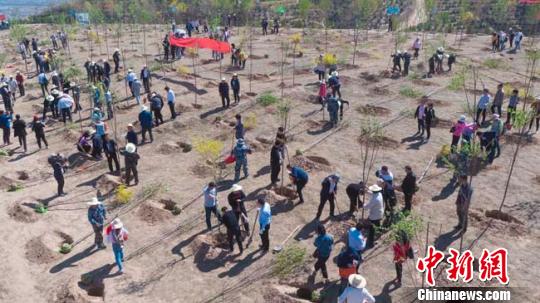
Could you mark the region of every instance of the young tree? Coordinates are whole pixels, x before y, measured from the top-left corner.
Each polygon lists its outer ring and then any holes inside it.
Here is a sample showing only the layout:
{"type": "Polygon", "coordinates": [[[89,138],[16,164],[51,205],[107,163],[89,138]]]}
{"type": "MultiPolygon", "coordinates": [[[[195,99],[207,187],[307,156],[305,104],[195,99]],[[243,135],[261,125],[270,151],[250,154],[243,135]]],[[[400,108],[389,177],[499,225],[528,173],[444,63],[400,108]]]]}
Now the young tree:
{"type": "Polygon", "coordinates": [[[309,13],[312,5],[311,0],[299,0],[297,6],[300,17],[301,15],[303,26],[302,33],[306,34],[305,33],[305,29],[307,25],[309,13]]]}
{"type": "Polygon", "coordinates": [[[373,15],[380,7],[380,1],[376,0],[357,0],[353,3],[355,12],[353,15],[355,28],[354,29],[354,40],[353,59],[352,63],[354,66],[355,62],[356,54],[359,35],[359,27],[364,26],[366,31],[366,41],[368,40],[369,20],[373,15]]]}

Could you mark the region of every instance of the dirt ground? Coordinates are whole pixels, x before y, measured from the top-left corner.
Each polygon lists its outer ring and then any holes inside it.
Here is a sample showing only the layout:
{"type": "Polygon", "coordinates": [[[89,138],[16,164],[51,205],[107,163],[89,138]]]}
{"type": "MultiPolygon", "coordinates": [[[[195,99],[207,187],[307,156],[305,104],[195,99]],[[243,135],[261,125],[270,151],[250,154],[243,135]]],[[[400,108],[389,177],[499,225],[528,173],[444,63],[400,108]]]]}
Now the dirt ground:
{"type": "MultiPolygon", "coordinates": [[[[201,138],[217,138],[225,143],[224,154],[229,151],[233,133],[227,122],[233,121],[236,113],[256,116],[256,122],[245,137],[258,148],[249,158],[250,177],[240,182],[248,195],[249,220],[253,222],[255,201],[269,185],[269,146],[279,124],[275,106],[263,107],[255,103],[256,95],[266,91],[281,96],[280,43],[287,40],[292,29],[285,34],[253,37],[253,58],[244,70],[231,69],[228,54],[222,64],[223,75],[229,80],[233,72],[239,73],[242,95],[241,104],[223,112],[216,85],[220,76],[220,64],[212,61],[210,51],[200,49],[196,73],[196,90],[193,76],[179,76],[176,72],[156,70],[151,88],[165,95],[164,86],[169,85],[176,93],[181,115],[173,122],[166,107],[163,111],[166,123],[154,129],[154,143],[140,146],[139,185],[131,188],[137,197],[149,189],[162,188],[157,195],[139,204],[136,198],[122,208],[114,207],[110,194],[103,193],[111,219],[118,213],[131,235],[125,246],[126,262],[124,275],[118,275],[111,249],[97,251],[92,248],[93,237],[83,238],[92,231],[86,217],[86,202],[96,195],[96,181],[108,171],[105,161],[98,163],[77,155],[74,145],[79,133],[78,120],[66,129],[61,122],[51,121],[47,128],[48,150],[39,150],[32,134],[28,136],[29,152],[24,155],[16,142],[5,148],[13,154],[0,158],[2,198],[0,220],[5,223],[1,231],[0,259],[6,260],[0,266],[0,302],[212,302],[303,302],[296,298],[293,291],[300,286],[335,293],[339,278],[335,262],[328,261],[331,284],[325,286],[320,275],[313,281],[307,283],[313,260],[309,256],[304,269],[293,278],[281,280],[267,274],[277,256],[271,253],[261,254],[257,234],[242,256],[228,254],[218,243],[224,227],[206,235],[202,199],[195,199],[212,176],[195,150],[187,151],[180,145],[201,138]],[[56,185],[46,158],[52,151],[70,155],[74,168],[66,176],[67,197],[55,198],[56,185]],[[74,249],[66,256],[57,252],[67,237],[75,241],[74,249]],[[172,214],[161,199],[169,199],[183,210],[179,215],[172,214]],[[47,214],[32,213],[38,203],[50,204],[47,214]],[[7,192],[12,182],[23,185],[21,190],[7,192]],[[254,75],[250,93],[248,75],[251,68],[254,75]],[[22,179],[20,171],[28,173],[22,179]]],[[[289,156],[291,162],[303,164],[309,169],[310,181],[304,191],[306,203],[300,205],[286,200],[274,199],[271,245],[280,244],[297,225],[301,229],[288,243],[306,247],[308,256],[312,254],[320,181],[335,170],[343,176],[338,198],[338,213],[347,211],[346,184],[357,181],[361,173],[359,134],[362,123],[369,116],[384,123],[387,146],[380,151],[375,166],[388,165],[399,183],[405,175],[402,167],[409,164],[419,176],[444,144],[450,144],[449,124],[464,112],[465,92],[446,89],[453,74],[447,73],[423,80],[407,78],[392,79],[379,76],[390,67],[390,52],[393,48],[393,38],[389,33],[370,31],[367,41],[360,41],[356,61],[352,66],[353,32],[349,30],[330,31],[327,49],[343,61],[339,68],[343,98],[351,103],[345,110],[344,126],[304,153],[304,157],[294,157],[297,150],[303,150],[332,131],[326,125],[327,116],[314,101],[317,90],[317,76],[311,72],[314,60],[325,47],[323,31],[309,30],[301,45],[304,56],[294,59],[297,72],[292,83],[293,57],[285,56],[283,95],[291,99],[289,156]],[[411,114],[419,99],[401,96],[399,92],[402,87],[410,87],[433,100],[442,126],[434,128],[429,143],[415,139],[416,123],[411,114]]],[[[540,154],[537,133],[532,142],[522,147],[516,164],[503,211],[515,219],[485,211],[499,209],[515,144],[502,144],[502,155],[474,178],[474,192],[469,229],[463,239],[463,246],[479,256],[483,249],[508,248],[510,285],[528,295],[520,302],[539,302],[540,296],[536,283],[540,276],[535,260],[539,249],[540,210],[539,187],[540,154]]],[[[451,172],[434,161],[421,184],[413,210],[423,218],[423,231],[412,241],[417,254],[423,257],[426,232],[429,225],[429,242],[442,249],[459,248],[460,242],[451,232],[457,221],[454,204],[457,192],[450,184],[451,172]]],[[[505,66],[496,69],[480,66],[480,78],[485,86],[493,91],[499,81],[525,83],[526,59],[523,51],[514,55],[488,52],[490,36],[468,36],[458,45],[456,37],[427,34],[423,45],[440,46],[442,38],[457,54],[457,71],[464,60],[481,64],[486,58],[501,59],[505,66]]],[[[390,245],[381,240],[374,248],[366,252],[359,272],[367,278],[367,287],[379,302],[404,302],[411,287],[420,286],[422,277],[410,262],[404,268],[403,287],[395,289],[391,282],[395,276],[390,245]]],[[[27,96],[17,99],[15,110],[28,122],[41,106],[42,100],[35,75],[31,73],[27,83],[27,96]]],[[[139,109],[132,99],[116,104],[116,133],[113,121],[106,121],[122,146],[126,124],[137,120],[139,109]]],[[[128,32],[122,35],[120,48],[124,50],[126,65],[138,72],[144,63],[141,30],[136,31],[133,45],[128,32]]],[[[337,220],[327,220],[325,208],[323,221],[338,241],[332,257],[344,246],[343,234],[352,223],[340,215],[337,220]]],[[[71,45],[71,61],[81,68],[89,53],[88,40],[81,30],[71,45]]],[[[148,60],[151,65],[167,26],[145,28],[148,60]]],[[[0,39],[8,53],[7,75],[26,68],[3,30],[0,39]]],[[[121,76],[112,75],[112,89],[118,102],[127,96],[121,76]]],[[[411,61],[412,74],[423,75],[427,66],[423,50],[418,61],[411,61]]],[[[244,29],[234,29],[232,41],[247,49],[248,39],[244,29]]],[[[89,127],[90,96],[83,95],[83,127],[89,127]]],[[[35,26],[37,36],[45,42],[54,26],[35,26]]],[[[106,45],[94,46],[94,59],[107,57],[106,45]]],[[[186,58],[172,64],[192,69],[192,58],[186,58]]],[[[226,204],[229,182],[218,195],[222,204],[226,204]]],[[[118,43],[110,37],[108,48],[111,53],[118,43]]],[[[496,285],[473,280],[472,286],[496,285]]],[[[415,34],[410,32],[405,46],[411,45],[415,34]]],[[[231,179],[231,168],[227,168],[225,180],[231,179]]],[[[329,296],[323,302],[335,302],[335,297],[329,296]]],[[[441,275],[439,285],[448,284],[441,275]]]]}

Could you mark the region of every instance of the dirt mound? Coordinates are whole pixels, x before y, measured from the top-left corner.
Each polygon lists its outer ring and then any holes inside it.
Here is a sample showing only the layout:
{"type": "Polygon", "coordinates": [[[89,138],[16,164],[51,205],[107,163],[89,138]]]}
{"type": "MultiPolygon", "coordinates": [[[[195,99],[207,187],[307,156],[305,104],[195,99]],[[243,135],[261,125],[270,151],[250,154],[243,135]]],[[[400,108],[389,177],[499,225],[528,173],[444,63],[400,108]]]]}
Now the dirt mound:
{"type": "Polygon", "coordinates": [[[72,286],[69,284],[65,284],[58,289],[55,293],[52,302],[59,303],[90,303],[93,301],[88,300],[80,291],[78,287],[72,286]]]}
{"type": "Polygon", "coordinates": [[[191,167],[190,171],[197,177],[200,178],[205,179],[214,175],[214,171],[213,168],[203,164],[196,164],[195,166],[191,167]]]}
{"type": "Polygon", "coordinates": [[[538,139],[535,137],[527,135],[521,136],[521,140],[520,138],[520,134],[518,133],[512,133],[502,136],[501,141],[503,143],[509,144],[513,144],[530,145],[530,144],[534,145],[538,144],[538,139]]]}
{"type": "Polygon", "coordinates": [[[507,222],[520,224],[523,225],[523,222],[522,222],[514,217],[504,212],[497,210],[486,210],[485,213],[486,217],[492,218],[500,220],[507,222]]]}
{"type": "Polygon", "coordinates": [[[108,174],[104,174],[97,180],[95,188],[102,194],[110,193],[111,192],[115,190],[118,186],[122,184],[122,182],[121,177],[108,174]]]}
{"type": "Polygon", "coordinates": [[[284,200],[285,199],[293,200],[297,198],[298,196],[296,190],[285,186],[283,187],[275,187],[274,192],[268,191],[266,191],[266,201],[270,203],[271,203],[271,201],[279,202],[284,200]]]}
{"type": "MultiPolygon", "coordinates": [[[[388,149],[392,149],[399,148],[400,144],[397,140],[384,136],[374,139],[370,139],[373,141],[379,144],[380,144],[381,148],[388,149]]],[[[361,144],[365,143],[367,139],[365,136],[359,136],[358,141],[361,144]]]]}
{"type": "Polygon", "coordinates": [[[80,135],[79,131],[77,131],[69,129],[63,129],[61,132],[61,136],[65,142],[69,145],[73,144],[74,145],[77,141],[79,139],[80,135]]]}
{"type": "Polygon", "coordinates": [[[272,287],[266,288],[263,295],[264,302],[271,303],[296,303],[307,302],[304,300],[300,300],[295,298],[296,294],[296,290],[292,287],[288,287],[280,285],[277,285],[272,287]]]}
{"type": "Polygon", "coordinates": [[[175,105],[175,110],[177,114],[180,113],[192,112],[192,108],[188,106],[186,106],[178,102],[175,105]]]}
{"type": "Polygon", "coordinates": [[[203,86],[206,88],[214,88],[218,87],[219,84],[215,81],[210,81],[206,82],[203,86]]]}
{"type": "Polygon", "coordinates": [[[356,107],[356,111],[362,114],[370,115],[374,115],[385,116],[389,115],[391,112],[388,108],[371,105],[367,104],[369,105],[360,105],[356,107]]]}
{"type": "Polygon", "coordinates": [[[296,156],[292,158],[291,165],[300,167],[306,171],[309,172],[317,170],[321,170],[321,165],[303,156],[296,156]]]}
{"type": "Polygon", "coordinates": [[[2,176],[0,176],[0,190],[7,190],[12,187],[17,185],[18,183],[14,180],[8,177],[2,176]]]}
{"type": "Polygon", "coordinates": [[[148,223],[151,225],[158,224],[168,219],[172,216],[171,212],[165,209],[164,208],[164,204],[152,201],[148,201],[141,206],[138,211],[137,214],[143,221],[148,223]]]}
{"type": "MultiPolygon", "coordinates": [[[[30,262],[38,264],[45,264],[56,261],[61,258],[61,255],[48,247],[49,246],[45,245],[43,240],[44,236],[40,236],[42,237],[37,237],[33,238],[27,242],[25,246],[26,250],[25,256],[30,262]]],[[[56,250],[62,244],[57,242],[59,241],[55,241],[54,245],[56,245],[56,250]]]]}
{"type": "Polygon", "coordinates": [[[43,112],[43,106],[35,104],[33,104],[32,107],[32,112],[37,113],[38,113],[38,114],[43,112]]]}
{"type": "Polygon", "coordinates": [[[214,259],[218,257],[223,254],[228,247],[228,243],[226,234],[217,232],[213,234],[206,234],[197,236],[192,242],[190,246],[192,251],[196,256],[196,258],[200,260],[209,259],[214,259]]]}
{"type": "Polygon", "coordinates": [[[429,81],[421,79],[414,79],[412,82],[417,85],[422,86],[430,86],[435,85],[435,84],[429,81]]]}
{"type": "Polygon", "coordinates": [[[16,172],[18,176],[17,179],[20,180],[27,180],[29,179],[29,175],[28,172],[23,170],[24,171],[18,171],[16,172]]]}
{"type": "Polygon", "coordinates": [[[262,74],[258,73],[257,74],[253,74],[252,77],[253,80],[269,80],[272,78],[268,75],[266,74],[262,74]]]}
{"type": "Polygon", "coordinates": [[[328,121],[318,121],[311,119],[310,119],[306,121],[308,125],[309,129],[313,129],[313,130],[322,128],[327,122],[328,121]]]}
{"type": "Polygon", "coordinates": [[[38,220],[38,218],[35,212],[18,204],[16,204],[9,208],[8,213],[10,217],[11,218],[16,221],[26,223],[32,223],[38,220]]]}
{"type": "Polygon", "coordinates": [[[357,51],[356,54],[357,57],[360,58],[369,58],[371,57],[369,53],[364,52],[360,51],[357,51]]]}
{"type": "Polygon", "coordinates": [[[259,142],[263,144],[270,145],[271,145],[275,142],[274,141],[271,137],[257,136],[255,139],[259,142]]]}
{"type": "Polygon", "coordinates": [[[385,96],[390,94],[391,92],[387,89],[382,87],[378,87],[378,86],[371,89],[370,88],[370,92],[374,94],[379,95],[385,96]]]}
{"type": "Polygon", "coordinates": [[[489,227],[488,231],[494,234],[498,235],[502,234],[514,236],[523,236],[529,233],[528,228],[523,225],[519,223],[515,223],[488,217],[487,214],[489,211],[484,212],[480,209],[475,210],[471,210],[469,213],[469,217],[472,225],[477,226],[483,229],[489,227]]]}
{"type": "Polygon", "coordinates": [[[333,235],[335,240],[335,243],[339,242],[343,242],[346,243],[348,230],[352,227],[354,227],[356,224],[353,219],[349,219],[351,220],[341,221],[331,221],[325,226],[328,233],[333,235]]]}
{"type": "Polygon", "coordinates": [[[307,156],[305,157],[313,162],[323,165],[329,166],[331,165],[329,161],[326,158],[318,156],[307,156]]]}
{"type": "Polygon", "coordinates": [[[158,148],[158,152],[165,155],[171,154],[177,152],[180,148],[180,147],[176,142],[168,141],[166,142],[161,144],[158,148]]]}
{"type": "Polygon", "coordinates": [[[535,181],[540,184],[540,175],[538,175],[535,177],[535,181]]]}
{"type": "Polygon", "coordinates": [[[379,82],[380,80],[380,76],[373,74],[372,74],[368,72],[362,72],[359,77],[369,82],[379,82]]]}

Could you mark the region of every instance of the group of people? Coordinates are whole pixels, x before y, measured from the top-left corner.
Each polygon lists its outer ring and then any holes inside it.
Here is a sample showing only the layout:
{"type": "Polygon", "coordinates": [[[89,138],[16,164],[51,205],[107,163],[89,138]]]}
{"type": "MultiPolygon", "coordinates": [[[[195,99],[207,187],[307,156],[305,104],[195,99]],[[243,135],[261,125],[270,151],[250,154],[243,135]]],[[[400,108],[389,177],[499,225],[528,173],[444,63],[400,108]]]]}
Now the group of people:
{"type": "Polygon", "coordinates": [[[514,30],[511,26],[506,33],[504,30],[492,33],[492,37],[491,44],[493,52],[501,52],[506,50],[506,44],[509,43],[509,51],[515,52],[521,49],[521,44],[524,36],[522,31],[518,30],[514,30]]]}

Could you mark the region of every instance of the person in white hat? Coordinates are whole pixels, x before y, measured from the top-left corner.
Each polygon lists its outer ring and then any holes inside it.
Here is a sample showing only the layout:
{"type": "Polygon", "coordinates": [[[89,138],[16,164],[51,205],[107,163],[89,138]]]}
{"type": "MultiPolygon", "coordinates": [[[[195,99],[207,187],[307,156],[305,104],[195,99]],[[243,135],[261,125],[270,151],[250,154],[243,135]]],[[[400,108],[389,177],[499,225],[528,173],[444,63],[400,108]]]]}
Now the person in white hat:
{"type": "Polygon", "coordinates": [[[227,198],[228,202],[231,207],[231,209],[234,213],[238,222],[243,222],[244,229],[249,235],[249,224],[247,215],[247,211],[245,207],[244,203],[246,196],[241,185],[237,184],[234,184],[227,198]]]}
{"type": "Polygon", "coordinates": [[[132,143],[127,143],[124,150],[119,151],[124,156],[125,164],[126,175],[125,180],[126,185],[129,186],[131,179],[131,175],[132,173],[135,181],[135,185],[137,185],[139,181],[137,167],[140,157],[136,151],[137,150],[136,146],[132,143]]]}
{"type": "Polygon", "coordinates": [[[367,303],[365,302],[371,303],[375,303],[375,299],[369,292],[365,287],[367,283],[365,278],[358,274],[353,274],[348,277],[349,285],[339,297],[338,299],[338,303],[367,303]]]}
{"type": "Polygon", "coordinates": [[[230,82],[230,87],[232,88],[233,92],[234,104],[238,104],[240,101],[240,81],[239,81],[237,73],[234,73],[232,78],[230,82]]]}
{"type": "Polygon", "coordinates": [[[333,71],[331,74],[331,76],[328,81],[328,86],[332,89],[332,93],[333,97],[336,97],[336,94],[341,100],[341,95],[340,88],[341,86],[338,72],[337,71],[333,71]]]}
{"type": "Polygon", "coordinates": [[[128,69],[128,71],[125,77],[125,81],[126,81],[130,89],[130,90],[132,97],[135,97],[132,87],[132,85],[136,78],[137,78],[135,74],[132,70],[133,69],[128,69]]]}
{"type": "MultiPolygon", "coordinates": [[[[368,211],[368,219],[370,222],[369,233],[366,248],[370,248],[374,246],[375,232],[375,226],[379,227],[382,219],[384,215],[384,205],[382,193],[382,188],[377,184],[368,187],[369,192],[371,193],[371,197],[369,201],[364,205],[364,209],[368,211]]],[[[381,184],[386,181],[381,180],[381,184]]]]}
{"type": "Polygon", "coordinates": [[[0,82],[0,94],[4,103],[4,107],[6,111],[11,112],[12,112],[13,108],[12,109],[11,95],[8,86],[8,84],[3,82],[0,82]]]}
{"type": "Polygon", "coordinates": [[[227,82],[225,77],[223,77],[218,87],[219,92],[222,102],[222,107],[225,108],[229,108],[230,106],[229,88],[229,84],[227,82]]]}
{"type": "Polygon", "coordinates": [[[124,244],[128,239],[128,232],[119,218],[115,218],[107,228],[106,232],[107,236],[107,241],[112,244],[113,251],[116,263],[119,269],[118,273],[123,273],[124,252],[123,250],[124,244]]]}
{"type": "Polygon", "coordinates": [[[106,248],[103,242],[103,230],[106,219],[106,209],[98,199],[97,197],[93,197],[91,201],[87,202],[88,207],[89,205],[87,216],[95,234],[94,243],[97,249],[102,249],[106,248]]]}
{"type": "Polygon", "coordinates": [[[319,220],[325,205],[328,200],[330,204],[330,217],[333,218],[335,217],[334,208],[335,210],[335,198],[337,194],[339,179],[340,181],[340,177],[338,173],[336,173],[326,177],[322,182],[322,185],[320,195],[320,203],[318,207],[317,216],[316,214],[316,219],[319,220]]]}
{"type": "Polygon", "coordinates": [[[142,142],[143,144],[146,140],[146,134],[148,131],[150,139],[150,142],[153,142],[153,137],[152,133],[153,123],[152,118],[153,120],[152,114],[149,110],[147,106],[143,105],[139,114],[138,119],[140,123],[141,127],[142,142]]]}
{"type": "Polygon", "coordinates": [[[142,79],[144,88],[145,89],[145,93],[149,94],[151,87],[151,72],[147,65],[145,64],[142,69],[140,73],[140,78],[142,79]]]}

